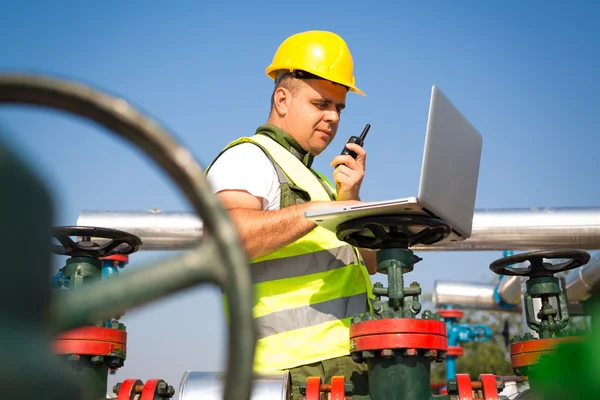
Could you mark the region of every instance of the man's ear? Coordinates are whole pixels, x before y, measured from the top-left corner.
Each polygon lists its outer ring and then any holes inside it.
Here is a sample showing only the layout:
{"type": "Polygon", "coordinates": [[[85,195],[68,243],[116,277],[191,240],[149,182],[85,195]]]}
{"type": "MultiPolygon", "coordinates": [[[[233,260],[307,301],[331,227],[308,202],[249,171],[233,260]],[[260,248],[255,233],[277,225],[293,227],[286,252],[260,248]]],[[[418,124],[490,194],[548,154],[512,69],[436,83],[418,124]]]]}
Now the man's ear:
{"type": "Polygon", "coordinates": [[[273,95],[274,105],[275,110],[279,116],[284,116],[287,114],[289,103],[291,96],[290,92],[286,89],[282,87],[278,87],[275,91],[273,95]]]}

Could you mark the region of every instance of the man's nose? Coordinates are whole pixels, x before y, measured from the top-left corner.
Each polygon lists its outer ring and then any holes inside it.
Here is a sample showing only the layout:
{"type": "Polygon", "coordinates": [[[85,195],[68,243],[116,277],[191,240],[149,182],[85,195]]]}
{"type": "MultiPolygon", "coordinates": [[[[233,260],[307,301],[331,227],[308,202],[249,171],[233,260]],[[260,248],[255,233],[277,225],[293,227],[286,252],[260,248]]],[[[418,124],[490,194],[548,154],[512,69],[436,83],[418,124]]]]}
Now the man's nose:
{"type": "Polygon", "coordinates": [[[336,110],[328,110],[326,113],[325,117],[325,121],[329,123],[338,123],[340,118],[339,112],[336,110]]]}

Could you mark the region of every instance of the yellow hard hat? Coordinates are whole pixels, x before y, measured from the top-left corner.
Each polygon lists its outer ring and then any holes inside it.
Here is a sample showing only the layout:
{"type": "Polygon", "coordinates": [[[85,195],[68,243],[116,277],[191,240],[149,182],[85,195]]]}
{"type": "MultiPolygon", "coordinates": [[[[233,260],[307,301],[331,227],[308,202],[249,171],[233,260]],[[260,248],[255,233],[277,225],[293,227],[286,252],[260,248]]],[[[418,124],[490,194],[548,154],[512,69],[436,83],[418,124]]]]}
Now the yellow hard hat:
{"type": "Polygon", "coordinates": [[[275,81],[280,71],[304,71],[324,79],[346,86],[348,90],[364,96],[363,92],[355,86],[353,59],[347,45],[343,39],[335,33],[324,31],[313,30],[295,34],[289,37],[282,42],[276,52],[271,63],[266,70],[266,74],[275,81]]]}

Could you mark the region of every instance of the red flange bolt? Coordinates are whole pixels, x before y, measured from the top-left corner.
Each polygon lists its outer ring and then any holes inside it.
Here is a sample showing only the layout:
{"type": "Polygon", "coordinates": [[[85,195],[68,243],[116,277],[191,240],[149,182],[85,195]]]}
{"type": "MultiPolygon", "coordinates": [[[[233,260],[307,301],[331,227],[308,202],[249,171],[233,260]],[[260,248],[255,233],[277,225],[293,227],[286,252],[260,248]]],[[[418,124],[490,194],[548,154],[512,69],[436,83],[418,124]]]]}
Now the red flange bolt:
{"type": "Polygon", "coordinates": [[[119,383],[113,387],[113,392],[118,395],[117,400],[162,400],[171,398],[175,392],[173,387],[161,379],[150,379],[144,384],[140,379],[128,379],[120,383],[119,383]]]}
{"type": "Polygon", "coordinates": [[[498,392],[504,390],[504,383],[501,377],[490,374],[480,374],[478,381],[472,382],[468,374],[456,374],[456,378],[448,380],[447,389],[449,400],[474,400],[478,399],[493,400],[498,400],[499,398],[498,392]]]}
{"type": "Polygon", "coordinates": [[[322,398],[321,393],[325,394],[329,393],[329,395],[324,397],[333,400],[350,400],[353,393],[353,386],[351,382],[345,382],[345,378],[342,376],[333,376],[330,384],[321,384],[321,377],[315,376],[317,377],[309,377],[306,383],[302,383],[299,388],[302,396],[298,400],[321,400],[322,398]]]}

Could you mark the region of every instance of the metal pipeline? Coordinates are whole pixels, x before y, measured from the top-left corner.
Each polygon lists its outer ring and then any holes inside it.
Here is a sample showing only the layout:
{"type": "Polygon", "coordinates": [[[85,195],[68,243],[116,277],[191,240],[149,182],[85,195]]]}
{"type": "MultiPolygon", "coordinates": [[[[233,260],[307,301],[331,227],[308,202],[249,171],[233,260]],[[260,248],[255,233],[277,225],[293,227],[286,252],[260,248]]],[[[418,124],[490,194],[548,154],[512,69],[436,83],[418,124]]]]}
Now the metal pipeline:
{"type": "MultiPolygon", "coordinates": [[[[223,373],[217,372],[209,372],[191,371],[187,370],[184,374],[181,381],[179,390],[177,400],[195,400],[199,399],[208,400],[221,400],[225,382],[225,377],[223,373]]],[[[291,400],[291,382],[288,372],[272,372],[268,373],[254,373],[252,380],[252,390],[250,400],[291,400]]]]}
{"type": "Polygon", "coordinates": [[[96,226],[122,230],[133,234],[141,238],[143,243],[142,250],[185,250],[196,248],[201,240],[203,224],[195,213],[187,212],[168,212],[157,210],[150,210],[142,212],[94,211],[82,211],[77,220],[77,226],[96,226]]]}
{"type": "Polygon", "coordinates": [[[495,290],[494,297],[496,302],[504,308],[511,308],[521,303],[521,284],[524,278],[517,276],[501,276],[495,290]]]}
{"type": "Polygon", "coordinates": [[[469,308],[483,310],[504,311],[517,313],[521,311],[521,305],[519,301],[515,306],[508,308],[504,307],[495,300],[496,284],[491,284],[464,282],[445,281],[435,281],[432,298],[433,303],[436,308],[442,308],[445,306],[453,306],[461,308],[469,308]]]}
{"type": "Polygon", "coordinates": [[[569,302],[580,301],[585,301],[590,297],[592,293],[597,293],[600,289],[600,251],[593,252],[590,252],[590,261],[584,266],[570,271],[565,278],[565,283],[567,299],[569,302]]]}
{"type": "MultiPolygon", "coordinates": [[[[476,210],[474,214],[472,236],[464,241],[458,242],[425,246],[414,246],[413,251],[466,251],[535,250],[571,248],[585,250],[600,250],[600,207],[587,208],[537,208],[476,210]]],[[[96,226],[124,230],[139,236],[144,243],[142,250],[183,250],[196,247],[201,239],[202,231],[202,223],[193,212],[172,212],[155,210],[135,212],[97,211],[84,210],[78,217],[77,226],[96,226]]]]}

